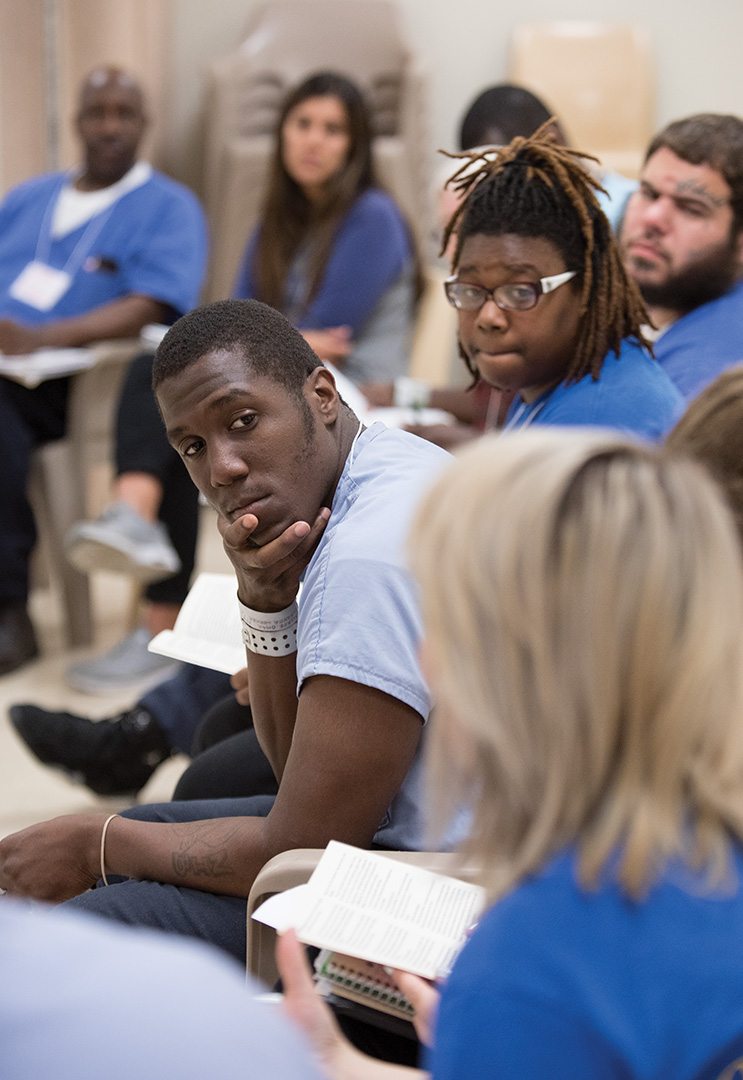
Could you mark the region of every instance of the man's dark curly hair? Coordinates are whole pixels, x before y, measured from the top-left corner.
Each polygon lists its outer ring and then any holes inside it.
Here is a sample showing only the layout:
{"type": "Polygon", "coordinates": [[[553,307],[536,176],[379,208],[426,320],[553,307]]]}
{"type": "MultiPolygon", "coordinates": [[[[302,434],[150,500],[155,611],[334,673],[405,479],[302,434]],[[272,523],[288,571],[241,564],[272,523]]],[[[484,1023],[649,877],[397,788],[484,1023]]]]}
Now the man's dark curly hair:
{"type": "Polygon", "coordinates": [[[302,400],[305,380],[322,363],[302,336],[283,315],[267,305],[255,300],[225,300],[198,308],[178,320],[168,331],[156,352],[153,368],[153,389],[157,389],[164,380],[173,377],[209,353],[220,350],[241,354],[251,372],[271,379],[302,400]]]}

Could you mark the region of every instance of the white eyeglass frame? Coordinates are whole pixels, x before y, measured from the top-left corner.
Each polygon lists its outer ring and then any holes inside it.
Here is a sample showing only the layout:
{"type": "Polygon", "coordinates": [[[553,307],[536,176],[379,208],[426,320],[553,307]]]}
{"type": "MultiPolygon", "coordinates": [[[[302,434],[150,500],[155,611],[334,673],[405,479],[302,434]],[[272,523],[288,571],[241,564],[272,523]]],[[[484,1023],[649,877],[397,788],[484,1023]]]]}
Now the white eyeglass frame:
{"type": "Polygon", "coordinates": [[[504,283],[505,286],[512,285],[529,285],[538,288],[538,294],[534,304],[527,308],[518,308],[504,307],[497,301],[495,293],[504,286],[502,285],[490,290],[486,289],[482,286],[472,285],[470,287],[481,291],[484,295],[482,302],[477,308],[459,307],[451,298],[448,291],[448,286],[455,284],[468,284],[464,282],[460,282],[456,274],[452,275],[444,281],[444,289],[448,301],[455,309],[473,312],[479,310],[485,303],[487,299],[491,299],[500,310],[511,311],[529,311],[536,307],[540,296],[549,294],[572,279],[577,275],[578,271],[566,271],[559,274],[542,278],[535,282],[528,281],[504,283]]]}

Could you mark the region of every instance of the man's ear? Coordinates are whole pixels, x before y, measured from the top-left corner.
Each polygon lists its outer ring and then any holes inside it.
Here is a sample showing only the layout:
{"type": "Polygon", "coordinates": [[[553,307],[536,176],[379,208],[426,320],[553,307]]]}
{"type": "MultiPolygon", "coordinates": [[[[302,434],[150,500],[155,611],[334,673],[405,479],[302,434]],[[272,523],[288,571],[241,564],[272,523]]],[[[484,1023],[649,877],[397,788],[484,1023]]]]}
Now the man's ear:
{"type": "Polygon", "coordinates": [[[311,372],[306,381],[304,391],[315,411],[326,426],[330,426],[337,420],[340,408],[340,399],[332,373],[324,366],[320,365],[311,372]]]}

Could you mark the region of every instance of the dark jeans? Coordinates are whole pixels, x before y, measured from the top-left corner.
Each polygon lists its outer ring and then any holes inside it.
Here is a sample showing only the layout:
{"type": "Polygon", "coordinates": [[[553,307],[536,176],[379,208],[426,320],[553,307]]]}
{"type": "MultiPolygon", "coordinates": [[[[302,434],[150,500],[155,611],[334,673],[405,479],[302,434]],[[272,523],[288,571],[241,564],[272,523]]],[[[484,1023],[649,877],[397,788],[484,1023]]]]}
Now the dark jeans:
{"type": "Polygon", "coordinates": [[[25,602],[28,594],[29,559],[36,540],[36,531],[32,510],[27,497],[28,480],[32,453],[36,447],[65,436],[69,379],[52,379],[31,390],[4,378],[0,378],[0,529],[0,604],[17,601],[25,602]]]}
{"type": "MultiPolygon", "coordinates": [[[[247,899],[152,882],[123,879],[109,879],[115,881],[106,888],[100,881],[95,889],[66,902],[63,906],[131,925],[142,926],[206,941],[230,954],[244,965],[246,960],[247,937],[246,933],[247,899]]],[[[274,798],[260,796],[250,799],[222,799],[160,804],[138,807],[124,812],[124,817],[151,822],[184,822],[234,816],[266,817],[273,804],[274,798]]],[[[369,1025],[342,1014],[338,1019],[346,1034],[357,1047],[376,1057],[413,1066],[417,1065],[418,1047],[416,1042],[369,1025]]]]}
{"type": "Polygon", "coordinates": [[[157,478],[163,487],[163,497],[158,516],[165,526],[181,561],[181,569],[177,574],[147,586],[146,597],[152,602],[180,604],[185,599],[194,567],[198,528],[198,493],[179,456],[168,443],[151,384],[153,355],[147,352],[135,358],[127,371],[119,401],[116,426],[116,475],[128,472],[145,472],[157,478]]]}
{"type": "MultiPolygon", "coordinates": [[[[184,664],[175,675],[158,684],[141,698],[138,704],[149,712],[166,735],[172,748],[187,755],[198,752],[193,750],[194,738],[204,719],[205,715],[215,701],[219,701],[230,692],[229,678],[226,674],[192,664],[184,664]]],[[[247,721],[243,721],[242,726],[247,726],[247,721]]]]}
{"type": "Polygon", "coordinates": [[[193,761],[180,778],[173,796],[175,800],[238,798],[260,795],[276,795],[278,785],[271,767],[260,746],[253,726],[250,708],[239,705],[232,694],[220,701],[207,713],[196,734],[193,749],[193,761]]]}
{"type": "MultiPolygon", "coordinates": [[[[107,887],[99,883],[98,887],[66,902],[63,906],[97,915],[128,924],[155,928],[166,932],[204,940],[228,952],[244,965],[246,957],[246,899],[153,882],[118,879],[107,887]]],[[[222,817],[266,817],[273,804],[273,798],[260,796],[252,799],[230,799],[167,803],[136,807],[124,812],[122,816],[142,821],[175,823],[205,820],[222,817]]]]}

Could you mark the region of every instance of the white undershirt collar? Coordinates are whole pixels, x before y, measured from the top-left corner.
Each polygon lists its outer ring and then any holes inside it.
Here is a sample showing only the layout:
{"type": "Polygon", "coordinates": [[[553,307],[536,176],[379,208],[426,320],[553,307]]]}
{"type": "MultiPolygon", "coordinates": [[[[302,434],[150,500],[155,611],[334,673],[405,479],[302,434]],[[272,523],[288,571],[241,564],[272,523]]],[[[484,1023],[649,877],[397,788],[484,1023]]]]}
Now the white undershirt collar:
{"type": "Polygon", "coordinates": [[[152,166],[146,162],[136,162],[120,180],[102,189],[91,191],[78,191],[74,185],[77,178],[81,175],[82,169],[75,170],[60,191],[54,209],[51,227],[51,237],[56,240],[74,231],[100,213],[110,207],[130,191],[146,183],[152,175],[152,166]]]}

